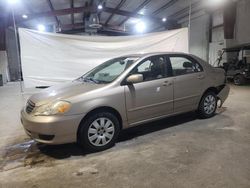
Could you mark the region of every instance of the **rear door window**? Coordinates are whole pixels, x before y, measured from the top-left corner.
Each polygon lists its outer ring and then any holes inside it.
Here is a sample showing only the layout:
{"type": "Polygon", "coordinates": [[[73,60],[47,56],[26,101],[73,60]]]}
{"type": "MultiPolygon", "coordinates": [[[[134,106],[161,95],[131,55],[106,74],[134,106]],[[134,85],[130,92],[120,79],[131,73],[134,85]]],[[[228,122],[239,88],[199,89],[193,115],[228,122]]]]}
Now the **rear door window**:
{"type": "Polygon", "coordinates": [[[203,71],[203,70],[200,64],[197,62],[191,59],[191,58],[179,56],[170,56],[169,58],[171,63],[173,74],[173,76],[185,75],[186,74],[194,73],[203,71]]]}

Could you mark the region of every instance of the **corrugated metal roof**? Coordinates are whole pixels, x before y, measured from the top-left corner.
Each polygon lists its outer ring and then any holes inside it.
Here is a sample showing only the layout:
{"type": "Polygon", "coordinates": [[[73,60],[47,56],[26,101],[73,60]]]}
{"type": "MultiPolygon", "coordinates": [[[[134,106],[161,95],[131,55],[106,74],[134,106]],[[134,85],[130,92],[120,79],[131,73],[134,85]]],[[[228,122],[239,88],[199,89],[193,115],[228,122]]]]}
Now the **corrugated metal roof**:
{"type": "MultiPolygon", "coordinates": [[[[133,11],[138,10],[137,14],[156,17],[160,20],[165,17],[175,14],[175,13],[188,7],[191,0],[153,0],[149,1],[145,0],[126,0],[119,9],[130,13],[136,13],[133,11]],[[170,6],[166,8],[161,8],[168,3],[170,3],[170,6]],[[155,11],[160,10],[158,9],[162,10],[155,14],[155,11]],[[138,7],[142,7],[139,10],[138,7]],[[144,4],[144,6],[140,5],[144,4]]],[[[16,7],[16,14],[20,15],[25,14],[31,14],[51,11],[48,1],[51,1],[54,10],[68,9],[71,8],[71,0],[21,0],[22,3],[16,7]]],[[[142,19],[131,18],[127,18],[127,16],[122,15],[114,14],[110,20],[109,20],[108,24],[114,26],[119,26],[124,27],[129,29],[135,25],[137,21],[142,20],[142,19]]],[[[52,17],[47,17],[37,18],[30,21],[26,21],[26,25],[30,27],[37,25],[37,23],[41,22],[45,24],[57,24],[56,19],[53,15],[52,17]]],[[[71,14],[66,15],[61,15],[57,17],[61,25],[67,25],[72,24],[71,14]]],[[[105,0],[105,6],[114,9],[117,7],[122,0],[105,0]]],[[[105,24],[110,17],[111,13],[107,12],[101,12],[100,17],[101,24],[105,24]]],[[[84,7],[86,2],[91,2],[91,0],[73,0],[74,4],[74,7],[84,7]]],[[[74,13],[74,23],[83,23],[83,13],[74,13]]],[[[162,23],[149,20],[145,19],[145,20],[150,28],[159,27],[162,23]]],[[[188,13],[188,11],[184,11],[180,16],[184,15],[188,13]]],[[[192,0],[193,3],[202,0],[192,0]]],[[[1,11],[1,4],[0,9],[1,11]]]]}

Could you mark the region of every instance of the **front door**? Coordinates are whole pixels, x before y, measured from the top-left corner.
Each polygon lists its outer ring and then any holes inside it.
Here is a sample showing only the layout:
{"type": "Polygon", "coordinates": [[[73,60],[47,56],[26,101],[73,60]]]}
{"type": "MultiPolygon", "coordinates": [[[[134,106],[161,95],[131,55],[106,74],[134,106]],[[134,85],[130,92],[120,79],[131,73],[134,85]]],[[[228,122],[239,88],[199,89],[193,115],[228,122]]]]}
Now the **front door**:
{"type": "Polygon", "coordinates": [[[144,60],[135,67],[130,74],[143,74],[143,82],[125,86],[125,91],[127,114],[129,124],[138,123],[142,121],[154,118],[168,114],[173,113],[173,78],[169,78],[167,72],[167,67],[166,60],[165,56],[154,56],[144,60]]]}

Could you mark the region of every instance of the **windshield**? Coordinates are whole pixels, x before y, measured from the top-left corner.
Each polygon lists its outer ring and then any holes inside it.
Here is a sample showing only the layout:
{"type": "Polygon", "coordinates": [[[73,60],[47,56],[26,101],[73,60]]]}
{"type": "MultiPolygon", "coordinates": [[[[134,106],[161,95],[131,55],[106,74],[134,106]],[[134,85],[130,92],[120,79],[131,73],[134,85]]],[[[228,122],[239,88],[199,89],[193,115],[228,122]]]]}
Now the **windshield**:
{"type": "Polygon", "coordinates": [[[93,82],[98,84],[105,83],[110,83],[116,79],[119,76],[129,67],[137,60],[139,59],[139,57],[133,56],[129,56],[127,57],[123,57],[112,59],[98,66],[91,71],[84,75],[77,80],[87,82],[93,82]]]}

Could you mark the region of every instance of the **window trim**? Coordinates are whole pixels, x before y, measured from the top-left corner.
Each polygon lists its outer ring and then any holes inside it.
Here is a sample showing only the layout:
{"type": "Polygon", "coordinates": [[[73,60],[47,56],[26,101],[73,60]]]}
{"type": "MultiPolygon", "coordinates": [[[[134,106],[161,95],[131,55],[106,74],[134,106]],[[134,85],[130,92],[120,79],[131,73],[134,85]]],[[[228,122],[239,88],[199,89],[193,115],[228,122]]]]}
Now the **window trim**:
{"type": "Polygon", "coordinates": [[[167,56],[166,54],[168,61],[169,65],[168,65],[171,70],[171,74],[173,78],[174,77],[188,75],[196,73],[200,73],[204,72],[204,69],[202,65],[194,58],[188,55],[184,54],[168,54],[167,56]],[[188,59],[190,61],[195,64],[196,63],[201,67],[201,71],[197,72],[192,72],[180,75],[174,75],[173,72],[172,64],[170,58],[173,57],[180,57],[188,59]]]}

